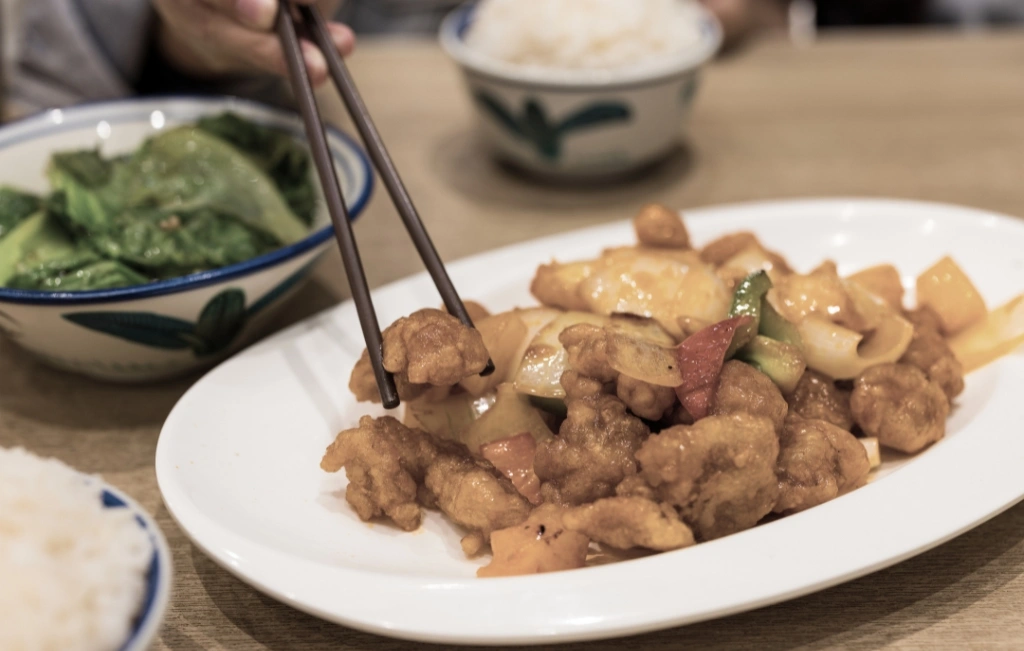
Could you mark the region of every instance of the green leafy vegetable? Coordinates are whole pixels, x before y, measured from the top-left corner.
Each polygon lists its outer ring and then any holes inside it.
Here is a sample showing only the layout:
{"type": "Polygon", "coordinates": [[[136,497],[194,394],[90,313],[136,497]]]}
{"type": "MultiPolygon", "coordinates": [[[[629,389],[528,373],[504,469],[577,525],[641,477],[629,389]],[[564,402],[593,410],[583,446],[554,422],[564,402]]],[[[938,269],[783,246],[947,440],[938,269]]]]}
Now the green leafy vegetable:
{"type": "Polygon", "coordinates": [[[131,154],[106,158],[94,149],[54,154],[47,171],[54,192],[45,199],[8,188],[0,188],[0,286],[45,290],[101,289],[138,284],[239,263],[306,237],[316,203],[308,156],[304,148],[285,132],[252,124],[235,115],[226,114],[160,133],[131,154]]]}
{"type": "Polygon", "coordinates": [[[309,156],[305,148],[286,131],[257,125],[229,112],[216,116],[199,119],[197,127],[229,143],[244,153],[265,173],[272,179],[291,209],[307,226],[312,224],[317,203],[317,196],[313,185],[310,181],[311,167],[309,156]]]}
{"type": "Polygon", "coordinates": [[[114,164],[108,182],[99,186],[85,184],[75,169],[70,169],[56,156],[50,170],[50,178],[55,188],[67,193],[67,216],[78,226],[90,234],[115,228],[114,217],[126,219],[146,218],[159,220],[205,208],[230,217],[273,238],[280,244],[291,244],[305,237],[309,230],[290,210],[271,180],[247,157],[220,139],[191,127],[181,127],[152,138],[130,159],[114,164]]]}
{"type": "Polygon", "coordinates": [[[72,291],[76,290],[101,289],[144,283],[147,278],[118,262],[104,259],[86,246],[74,243],[51,213],[40,211],[22,223],[0,242],[0,284],[19,289],[72,291]]]}
{"type": "Polygon", "coordinates": [[[75,245],[54,219],[44,211],[39,211],[15,227],[0,243],[0,285],[5,285],[23,269],[37,265],[49,260],[76,254],[75,245]]]}
{"type": "Polygon", "coordinates": [[[103,259],[93,252],[83,249],[71,255],[47,260],[21,271],[9,280],[8,284],[11,288],[50,291],[75,291],[107,289],[146,283],[148,279],[120,262],[103,259]]]}
{"type": "Polygon", "coordinates": [[[95,189],[104,186],[110,182],[114,168],[114,163],[103,158],[97,150],[82,150],[55,154],[52,158],[51,165],[70,177],[78,184],[85,188],[95,189]]]}
{"type": "Polygon", "coordinates": [[[193,213],[174,214],[166,217],[156,214],[130,216],[123,214],[111,220],[112,229],[92,234],[89,240],[92,247],[104,256],[124,262],[157,278],[175,277],[240,262],[262,254],[276,248],[276,244],[271,238],[232,219],[208,210],[200,210],[193,213]]]}
{"type": "Polygon", "coordinates": [[[0,240],[4,237],[19,224],[41,208],[41,200],[36,196],[6,187],[0,187],[0,240]]]}

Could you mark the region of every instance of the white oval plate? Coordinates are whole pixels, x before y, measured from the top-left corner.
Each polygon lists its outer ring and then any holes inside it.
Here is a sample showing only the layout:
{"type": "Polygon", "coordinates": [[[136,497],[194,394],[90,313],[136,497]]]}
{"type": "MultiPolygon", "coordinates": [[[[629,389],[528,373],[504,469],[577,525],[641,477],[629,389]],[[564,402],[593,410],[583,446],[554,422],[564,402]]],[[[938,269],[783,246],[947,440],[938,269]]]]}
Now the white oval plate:
{"type": "MultiPolygon", "coordinates": [[[[155,459],[158,482],[169,510],[192,540],[218,563],[258,589],[301,610],[338,623],[384,635],[432,642],[500,644],[540,643],[619,636],[705,620],[793,598],[872,572],[927,550],[996,515],[1024,497],[1024,439],[1019,430],[1019,402],[1024,383],[1024,355],[1013,355],[972,375],[950,419],[947,438],[916,457],[888,458],[870,485],[820,507],[697,547],[616,564],[536,576],[483,580],[473,577],[478,563],[462,558],[458,532],[435,513],[428,514],[421,531],[409,534],[384,525],[361,523],[343,499],[344,476],[323,474],[317,464],[334,435],[369,410],[355,403],[347,388],[348,375],[363,346],[354,305],[345,303],[251,348],[208,374],[183,397],[163,426],[155,459]]],[[[830,200],[764,203],[695,210],[686,214],[692,237],[699,245],[722,233],[751,229],[803,271],[833,257],[843,274],[876,263],[895,262],[908,281],[944,254],[953,253],[993,306],[1024,290],[1024,224],[1008,217],[958,207],[897,201],[830,200]]],[[[463,297],[480,300],[493,311],[532,303],[527,288],[536,266],[557,255],[562,261],[596,254],[604,247],[634,242],[631,224],[623,222],[521,244],[454,263],[448,268],[463,297]]],[[[428,276],[419,275],[380,289],[373,294],[382,324],[439,300],[428,276]]]]}

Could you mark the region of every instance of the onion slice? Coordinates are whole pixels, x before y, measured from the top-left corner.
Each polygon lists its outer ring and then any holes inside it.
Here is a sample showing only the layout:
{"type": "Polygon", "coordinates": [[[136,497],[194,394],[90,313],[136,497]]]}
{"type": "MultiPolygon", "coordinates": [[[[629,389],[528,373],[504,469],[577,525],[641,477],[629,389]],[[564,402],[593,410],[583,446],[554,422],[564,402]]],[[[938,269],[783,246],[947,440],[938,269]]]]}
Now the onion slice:
{"type": "Polygon", "coordinates": [[[969,327],[949,341],[950,347],[963,366],[965,373],[975,370],[1003,356],[1012,352],[1024,343],[1024,293],[1000,307],[989,312],[984,320],[969,327]]]}
{"type": "Polygon", "coordinates": [[[797,326],[803,342],[808,367],[838,380],[855,378],[869,367],[885,363],[893,363],[899,360],[907,349],[914,334],[914,328],[912,324],[897,314],[890,312],[881,321],[876,329],[867,336],[815,316],[808,316],[797,326]]]}

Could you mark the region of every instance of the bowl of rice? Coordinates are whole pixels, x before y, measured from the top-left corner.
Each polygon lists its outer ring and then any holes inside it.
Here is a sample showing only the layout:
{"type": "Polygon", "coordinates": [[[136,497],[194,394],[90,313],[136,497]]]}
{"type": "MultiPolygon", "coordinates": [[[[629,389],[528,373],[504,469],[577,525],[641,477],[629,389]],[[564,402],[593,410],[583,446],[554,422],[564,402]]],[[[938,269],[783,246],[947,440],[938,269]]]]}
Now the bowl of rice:
{"type": "Polygon", "coordinates": [[[152,518],[133,500],[95,477],[84,475],[57,460],[40,458],[20,448],[0,450],[0,650],[9,651],[144,651],[155,639],[170,597],[171,561],[166,541],[152,518]]]}
{"type": "Polygon", "coordinates": [[[446,18],[439,33],[442,47],[460,67],[488,143],[499,158],[525,170],[554,178],[590,178],[620,175],[657,161],[678,147],[699,86],[702,69],[722,45],[722,29],[714,15],[693,0],[482,0],[459,7],[446,18]]]}

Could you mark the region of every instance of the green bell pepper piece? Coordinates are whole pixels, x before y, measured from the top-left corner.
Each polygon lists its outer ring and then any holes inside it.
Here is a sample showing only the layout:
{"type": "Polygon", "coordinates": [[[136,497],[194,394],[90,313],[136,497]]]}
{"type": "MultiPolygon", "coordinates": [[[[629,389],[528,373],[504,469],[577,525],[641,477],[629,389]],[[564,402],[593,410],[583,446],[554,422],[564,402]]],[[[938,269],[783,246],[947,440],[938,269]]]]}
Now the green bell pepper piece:
{"type": "Polygon", "coordinates": [[[739,351],[736,358],[753,366],[769,377],[786,395],[794,391],[801,377],[806,369],[806,361],[800,349],[792,344],[772,339],[763,335],[758,335],[739,351]]]}
{"type": "Polygon", "coordinates": [[[735,291],[728,315],[729,318],[745,316],[751,317],[752,321],[738,329],[734,338],[733,343],[726,355],[728,360],[737,350],[751,340],[759,331],[762,308],[765,296],[772,287],[772,282],[765,271],[761,270],[749,275],[740,283],[735,291]]]}

